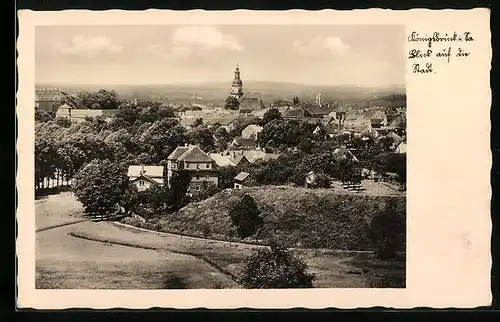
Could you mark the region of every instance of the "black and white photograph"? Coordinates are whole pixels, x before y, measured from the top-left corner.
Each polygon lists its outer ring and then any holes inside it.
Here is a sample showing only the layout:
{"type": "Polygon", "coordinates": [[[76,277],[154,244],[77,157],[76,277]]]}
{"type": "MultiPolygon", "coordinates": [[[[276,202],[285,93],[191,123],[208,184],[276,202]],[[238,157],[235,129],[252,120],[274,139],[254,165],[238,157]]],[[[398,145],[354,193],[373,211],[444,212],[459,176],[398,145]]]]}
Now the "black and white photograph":
{"type": "Polygon", "coordinates": [[[126,290],[191,289],[385,288],[406,288],[406,239],[407,125],[405,29],[402,25],[242,25],[184,25],[37,26],[35,32],[34,170],[36,243],[35,254],[36,289],[121,289],[126,290]]]}

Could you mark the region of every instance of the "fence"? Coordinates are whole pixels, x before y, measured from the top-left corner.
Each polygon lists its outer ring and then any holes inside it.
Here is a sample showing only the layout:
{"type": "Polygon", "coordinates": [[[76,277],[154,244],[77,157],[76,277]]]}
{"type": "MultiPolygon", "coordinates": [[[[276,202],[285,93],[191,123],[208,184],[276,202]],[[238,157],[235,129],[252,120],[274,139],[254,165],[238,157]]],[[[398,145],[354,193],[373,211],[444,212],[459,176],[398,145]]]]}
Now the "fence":
{"type": "Polygon", "coordinates": [[[73,184],[74,180],[75,179],[63,180],[65,179],[61,177],[57,177],[55,178],[45,178],[41,181],[35,183],[35,190],[46,189],[56,188],[61,187],[69,187],[73,184]]]}

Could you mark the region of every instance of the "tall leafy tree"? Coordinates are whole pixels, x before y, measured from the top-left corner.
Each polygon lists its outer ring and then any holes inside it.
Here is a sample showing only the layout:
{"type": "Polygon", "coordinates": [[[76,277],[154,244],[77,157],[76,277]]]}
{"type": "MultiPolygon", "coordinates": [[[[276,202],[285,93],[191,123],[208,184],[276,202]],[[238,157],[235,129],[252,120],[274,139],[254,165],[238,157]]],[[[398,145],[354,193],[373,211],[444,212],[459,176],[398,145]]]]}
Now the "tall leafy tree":
{"type": "Polygon", "coordinates": [[[271,108],[264,113],[262,122],[263,124],[264,125],[274,120],[282,120],[282,116],[280,112],[277,108],[271,108]]]}
{"type": "Polygon", "coordinates": [[[75,183],[73,186],[73,190],[77,199],[83,204],[86,214],[106,216],[117,210],[116,206],[120,203],[127,189],[129,181],[125,169],[114,163],[108,160],[93,160],[80,169],[75,178],[75,183]]]}
{"type": "Polygon", "coordinates": [[[229,214],[233,223],[237,228],[238,235],[242,238],[248,237],[252,235],[263,225],[263,221],[260,217],[260,212],[253,198],[249,195],[245,194],[240,201],[231,207],[229,214]]]}

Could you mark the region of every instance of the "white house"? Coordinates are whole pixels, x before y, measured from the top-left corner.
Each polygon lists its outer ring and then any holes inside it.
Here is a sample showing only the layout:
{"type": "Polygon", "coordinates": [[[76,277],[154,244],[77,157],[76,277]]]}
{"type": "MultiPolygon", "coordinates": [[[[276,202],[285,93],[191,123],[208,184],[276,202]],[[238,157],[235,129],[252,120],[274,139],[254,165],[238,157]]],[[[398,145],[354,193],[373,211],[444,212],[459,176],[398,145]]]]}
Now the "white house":
{"type": "Polygon", "coordinates": [[[159,186],[163,186],[163,176],[164,166],[153,166],[135,165],[131,165],[128,169],[128,175],[130,182],[136,186],[139,191],[145,190],[155,185],[159,186]]]}
{"type": "Polygon", "coordinates": [[[250,124],[242,130],[241,135],[242,138],[245,139],[257,139],[257,138],[259,134],[263,129],[264,128],[260,126],[255,124],[250,124]]]}

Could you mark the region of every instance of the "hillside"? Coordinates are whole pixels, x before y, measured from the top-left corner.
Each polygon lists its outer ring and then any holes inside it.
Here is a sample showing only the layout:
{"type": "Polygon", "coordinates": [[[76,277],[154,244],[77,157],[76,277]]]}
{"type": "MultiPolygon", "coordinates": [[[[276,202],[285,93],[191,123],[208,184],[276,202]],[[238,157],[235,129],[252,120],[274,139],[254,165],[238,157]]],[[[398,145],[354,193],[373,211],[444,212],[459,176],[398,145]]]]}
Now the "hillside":
{"type": "Polygon", "coordinates": [[[245,193],[250,194],[256,202],[264,222],[264,226],[251,241],[263,241],[273,236],[293,247],[322,248],[354,250],[374,250],[368,238],[370,220],[377,214],[383,212],[390,198],[395,201],[398,217],[400,247],[398,251],[405,251],[406,196],[375,196],[344,194],[325,189],[312,190],[303,188],[266,186],[249,188],[242,191],[234,190],[225,190],[206,200],[188,205],[179,211],[164,218],[151,220],[147,225],[160,230],[200,236],[208,236],[219,239],[232,239],[236,237],[236,228],[232,223],[228,213],[231,206],[245,193]]]}

